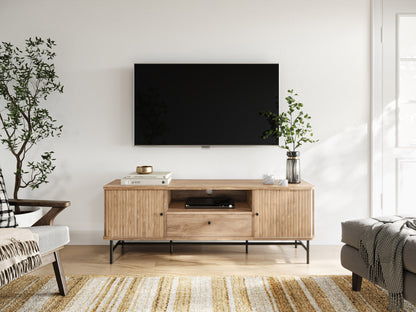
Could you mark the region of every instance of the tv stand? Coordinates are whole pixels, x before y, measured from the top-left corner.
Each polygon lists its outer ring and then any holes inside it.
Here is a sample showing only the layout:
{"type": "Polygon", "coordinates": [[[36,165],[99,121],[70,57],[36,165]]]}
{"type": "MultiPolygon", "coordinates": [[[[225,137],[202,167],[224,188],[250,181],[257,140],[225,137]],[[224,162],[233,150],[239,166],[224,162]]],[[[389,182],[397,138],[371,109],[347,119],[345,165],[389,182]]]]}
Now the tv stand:
{"type": "Polygon", "coordinates": [[[104,186],[105,196],[105,210],[104,239],[110,241],[110,263],[113,263],[113,252],[119,246],[135,243],[146,244],[169,244],[171,254],[175,244],[236,244],[245,245],[247,254],[249,245],[268,244],[301,245],[306,251],[306,262],[309,263],[309,242],[314,236],[314,186],[306,182],[286,186],[264,185],[261,180],[182,180],[174,180],[167,186],[120,185],[120,180],[116,180],[104,186]],[[185,208],[185,200],[191,197],[228,197],[235,201],[235,209],[195,209],[185,208]]]}

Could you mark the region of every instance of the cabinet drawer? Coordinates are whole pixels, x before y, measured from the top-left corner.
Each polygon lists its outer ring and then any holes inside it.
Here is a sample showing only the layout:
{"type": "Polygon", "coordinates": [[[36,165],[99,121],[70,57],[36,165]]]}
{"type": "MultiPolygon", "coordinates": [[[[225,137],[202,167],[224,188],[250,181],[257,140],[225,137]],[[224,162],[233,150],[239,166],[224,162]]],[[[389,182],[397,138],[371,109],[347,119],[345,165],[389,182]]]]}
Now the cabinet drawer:
{"type": "Polygon", "coordinates": [[[187,237],[192,238],[192,236],[203,237],[216,237],[220,238],[237,237],[252,237],[252,215],[230,215],[206,213],[190,214],[171,214],[167,213],[167,237],[187,237]]]}

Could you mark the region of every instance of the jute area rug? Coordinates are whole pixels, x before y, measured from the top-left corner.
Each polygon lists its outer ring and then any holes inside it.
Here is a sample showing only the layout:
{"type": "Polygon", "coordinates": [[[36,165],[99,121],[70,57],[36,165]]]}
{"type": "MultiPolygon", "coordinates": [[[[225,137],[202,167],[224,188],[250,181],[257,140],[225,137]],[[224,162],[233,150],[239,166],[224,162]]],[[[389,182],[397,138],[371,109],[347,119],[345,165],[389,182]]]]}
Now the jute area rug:
{"type": "MultiPolygon", "coordinates": [[[[364,280],[361,292],[352,292],[350,276],[281,277],[148,277],[126,276],[71,276],[67,278],[69,293],[65,298],[58,294],[55,277],[26,276],[7,285],[0,289],[0,311],[161,311],[266,311],[298,311],[302,312],[315,311],[387,311],[388,302],[386,292],[364,280]]],[[[404,311],[416,311],[415,307],[406,302],[404,311]]]]}

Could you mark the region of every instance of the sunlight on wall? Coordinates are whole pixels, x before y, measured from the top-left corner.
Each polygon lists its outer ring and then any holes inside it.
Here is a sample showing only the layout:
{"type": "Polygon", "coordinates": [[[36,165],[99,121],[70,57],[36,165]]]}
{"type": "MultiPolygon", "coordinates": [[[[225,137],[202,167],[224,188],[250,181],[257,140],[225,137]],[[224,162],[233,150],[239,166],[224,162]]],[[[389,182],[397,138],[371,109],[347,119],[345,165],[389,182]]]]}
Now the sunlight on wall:
{"type": "Polygon", "coordinates": [[[369,157],[368,134],[368,125],[363,125],[348,129],[321,141],[318,146],[315,146],[302,153],[302,162],[303,178],[313,177],[313,184],[316,186],[315,195],[316,236],[323,242],[329,242],[334,238],[324,237],[330,233],[340,239],[341,228],[340,225],[342,221],[352,219],[368,217],[370,212],[369,197],[369,163],[367,158],[369,157]],[[324,216],[331,216],[331,222],[324,218],[324,216]],[[337,237],[334,233],[338,233],[337,237]]]}
{"type": "MultiPolygon", "coordinates": [[[[64,86],[64,95],[49,98],[51,114],[64,125],[63,137],[38,146],[38,151],[54,149],[57,160],[56,169],[49,183],[35,192],[23,192],[21,197],[60,199],[72,200],[72,205],[57,218],[57,223],[70,225],[73,244],[108,244],[102,240],[104,213],[103,185],[132,171],[140,164],[152,164],[156,169],[173,170],[175,178],[261,178],[264,173],[274,173],[279,177],[285,176],[286,151],[273,147],[214,147],[208,150],[197,147],[134,147],[132,138],[133,66],[135,62],[220,62],[249,63],[278,62],[280,66],[280,103],[284,102],[287,90],[292,88],[299,92],[311,116],[315,134],[322,141],[301,151],[302,177],[316,186],[316,238],[312,244],[324,243],[339,244],[340,220],[369,215],[369,139],[367,126],[370,108],[370,0],[323,0],[275,1],[263,0],[251,1],[229,0],[194,1],[190,0],[160,1],[126,0],[122,5],[114,1],[99,1],[7,0],[2,2],[0,13],[0,28],[9,30],[2,35],[2,40],[18,43],[30,36],[52,37],[57,43],[56,67],[64,86]]],[[[6,180],[11,190],[13,162],[7,152],[0,147],[0,164],[8,174],[6,180]]]]}

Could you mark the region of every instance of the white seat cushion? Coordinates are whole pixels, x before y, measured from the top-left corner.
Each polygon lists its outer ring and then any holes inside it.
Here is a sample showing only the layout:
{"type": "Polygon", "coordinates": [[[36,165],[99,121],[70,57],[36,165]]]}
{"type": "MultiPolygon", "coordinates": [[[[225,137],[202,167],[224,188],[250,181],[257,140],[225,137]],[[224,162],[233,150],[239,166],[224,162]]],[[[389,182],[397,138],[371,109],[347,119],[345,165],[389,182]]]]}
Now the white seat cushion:
{"type": "Polygon", "coordinates": [[[69,243],[70,240],[69,235],[69,228],[66,226],[62,226],[55,225],[51,226],[35,226],[27,228],[34,233],[37,233],[39,236],[39,240],[40,254],[44,254],[60,247],[69,243]]]}

